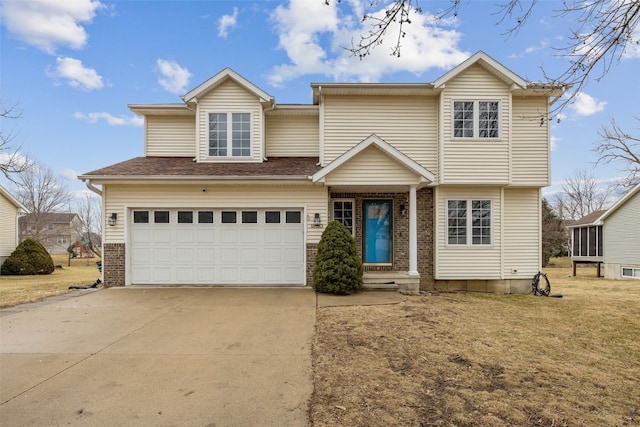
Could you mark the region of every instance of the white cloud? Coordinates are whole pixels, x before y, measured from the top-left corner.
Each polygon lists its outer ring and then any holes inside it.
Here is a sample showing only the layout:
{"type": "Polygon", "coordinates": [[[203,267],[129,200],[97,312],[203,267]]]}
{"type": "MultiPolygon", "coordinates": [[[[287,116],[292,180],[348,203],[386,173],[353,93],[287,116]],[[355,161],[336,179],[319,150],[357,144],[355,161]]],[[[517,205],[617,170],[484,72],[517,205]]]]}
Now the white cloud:
{"type": "Polygon", "coordinates": [[[635,59],[640,58],[640,27],[633,32],[630,39],[627,43],[624,51],[621,57],[628,59],[635,59]]]}
{"type": "Polygon", "coordinates": [[[557,147],[558,142],[562,139],[554,136],[551,136],[551,151],[555,151],[557,147]]]}
{"type": "Polygon", "coordinates": [[[61,45],[76,49],[84,48],[88,37],[85,28],[81,25],[91,23],[97,11],[105,6],[97,0],[9,0],[2,2],[2,13],[6,27],[13,36],[48,53],[54,53],[57,46],[61,45]]]}
{"type": "Polygon", "coordinates": [[[603,111],[608,102],[604,101],[599,101],[591,96],[583,92],[575,94],[575,99],[571,105],[571,109],[579,116],[589,116],[601,111],[603,111]]]}
{"type": "Polygon", "coordinates": [[[74,58],[64,57],[58,57],[56,60],[57,63],[56,70],[47,72],[51,77],[65,79],[70,86],[86,91],[90,91],[96,89],[101,89],[104,85],[102,81],[102,77],[93,69],[84,66],[80,60],[74,58]]]}
{"type": "Polygon", "coordinates": [[[65,168],[60,171],[60,176],[68,180],[76,181],[78,176],[82,174],[72,169],[66,168],[65,168]]]}
{"type": "Polygon", "coordinates": [[[74,119],[83,120],[89,123],[94,124],[102,120],[106,122],[110,126],[144,126],[144,118],[137,116],[126,116],[122,115],[116,116],[106,112],[92,112],[88,113],[76,112],[74,115],[74,119]]]}
{"type": "Polygon", "coordinates": [[[233,7],[233,15],[223,15],[218,21],[218,35],[223,38],[227,38],[229,28],[235,28],[237,24],[238,11],[237,7],[233,7]]]}
{"type": "MultiPolygon", "coordinates": [[[[286,51],[290,63],[277,65],[269,75],[270,84],[279,86],[290,80],[305,74],[322,74],[330,76],[337,80],[374,81],[379,80],[384,74],[400,71],[406,71],[419,74],[431,68],[440,68],[445,69],[458,64],[470,55],[457,47],[462,35],[453,28],[454,20],[440,20],[436,25],[433,16],[426,13],[412,14],[410,27],[401,43],[401,58],[391,56],[391,49],[395,44],[398,28],[391,25],[386,36],[387,42],[375,48],[365,60],[361,62],[343,47],[350,46],[368,31],[367,26],[370,21],[362,23],[359,18],[364,14],[365,6],[362,0],[351,0],[338,7],[336,1],[327,6],[322,1],[310,2],[306,0],[290,0],[286,6],[281,5],[276,8],[271,17],[279,37],[279,48],[286,51]],[[349,13],[345,15],[340,14],[342,8],[349,9],[349,13]]],[[[379,17],[385,11],[381,10],[376,13],[379,17]]]]}
{"type": "Polygon", "coordinates": [[[158,83],[168,92],[180,95],[185,93],[191,76],[192,76],[188,69],[181,66],[177,62],[161,59],[157,59],[157,64],[160,75],[158,78],[158,83]]]}

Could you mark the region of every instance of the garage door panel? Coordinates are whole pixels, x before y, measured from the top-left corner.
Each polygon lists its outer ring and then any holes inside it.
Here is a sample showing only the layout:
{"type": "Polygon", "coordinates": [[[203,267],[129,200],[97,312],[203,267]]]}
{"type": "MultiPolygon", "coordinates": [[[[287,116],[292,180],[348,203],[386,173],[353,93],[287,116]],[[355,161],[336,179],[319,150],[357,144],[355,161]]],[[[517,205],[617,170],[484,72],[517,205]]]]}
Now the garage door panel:
{"type": "Polygon", "coordinates": [[[176,248],[176,252],[175,261],[179,263],[192,264],[196,261],[195,251],[192,247],[176,248]]]}
{"type": "Polygon", "coordinates": [[[233,229],[227,229],[221,229],[220,232],[220,243],[234,244],[238,242],[238,235],[237,230],[233,229]]]}
{"type": "Polygon", "coordinates": [[[154,229],[152,235],[152,241],[157,244],[167,243],[172,243],[172,234],[173,234],[171,229],[158,227],[154,229]]]}
{"type": "Polygon", "coordinates": [[[285,248],[280,252],[282,252],[283,260],[284,263],[300,263],[302,260],[303,256],[302,252],[298,249],[294,248],[285,248]]]}
{"type": "Polygon", "coordinates": [[[197,230],[196,236],[196,240],[195,241],[200,244],[208,243],[212,243],[211,244],[215,242],[214,234],[214,230],[208,227],[206,228],[202,228],[197,230]]]}
{"type": "Polygon", "coordinates": [[[191,229],[180,229],[176,230],[176,242],[179,244],[193,244],[195,240],[195,230],[191,229]]]}
{"type": "Polygon", "coordinates": [[[177,222],[178,209],[161,209],[169,212],[170,223],[157,224],[153,222],[153,209],[149,210],[150,223],[135,223],[130,219],[131,250],[127,251],[130,263],[131,284],[218,284],[222,285],[303,284],[305,275],[304,244],[304,231],[302,223],[285,223],[287,209],[279,210],[281,222],[278,222],[277,209],[254,209],[257,214],[244,217],[239,210],[225,209],[227,220],[232,221],[235,212],[238,223],[222,223],[221,210],[213,210],[213,222],[199,223],[197,212],[193,211],[194,222],[177,222]],[[266,216],[266,210],[272,213],[266,216]]]}
{"type": "Polygon", "coordinates": [[[303,239],[303,234],[302,230],[294,229],[284,229],[283,232],[283,241],[286,243],[298,243],[302,241],[303,239]]]}
{"type": "Polygon", "coordinates": [[[170,248],[154,248],[153,251],[153,259],[154,263],[162,264],[165,263],[169,264],[168,263],[172,262],[172,249],[170,248]]]}
{"type": "Polygon", "coordinates": [[[281,243],[282,241],[282,230],[278,228],[279,229],[265,229],[263,234],[264,238],[263,241],[268,244],[277,243],[281,243]]]}

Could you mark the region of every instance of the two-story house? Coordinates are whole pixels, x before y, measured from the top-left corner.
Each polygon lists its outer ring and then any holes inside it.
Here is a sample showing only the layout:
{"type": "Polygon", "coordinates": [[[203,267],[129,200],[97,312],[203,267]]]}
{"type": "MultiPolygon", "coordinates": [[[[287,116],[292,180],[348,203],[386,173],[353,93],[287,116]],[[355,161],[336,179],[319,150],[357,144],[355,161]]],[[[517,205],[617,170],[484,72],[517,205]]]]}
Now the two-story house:
{"type": "Polygon", "coordinates": [[[82,228],[80,219],[78,215],[74,213],[61,213],[57,212],[45,213],[32,212],[21,217],[19,221],[20,235],[20,241],[24,240],[28,238],[32,238],[40,242],[50,254],[67,254],[69,246],[81,240],[82,228]]]}
{"type": "Polygon", "coordinates": [[[15,249],[17,245],[19,236],[18,229],[18,219],[23,215],[28,213],[27,208],[10,193],[5,187],[0,184],[0,267],[15,249]]]}
{"type": "Polygon", "coordinates": [[[353,233],[365,266],[365,284],[395,285],[409,291],[437,288],[501,292],[529,292],[531,278],[541,267],[541,188],[550,183],[550,127],[548,116],[551,103],[563,94],[565,87],[528,82],[480,51],[432,83],[312,83],[312,104],[280,105],[271,95],[227,68],[184,95],[180,104],[134,104],[129,109],[145,117],[144,156],[81,175],[88,187],[103,195],[105,217],[103,248],[104,280],[108,286],[146,284],[241,285],[311,285],[316,248],[327,222],[339,220],[353,233]]]}

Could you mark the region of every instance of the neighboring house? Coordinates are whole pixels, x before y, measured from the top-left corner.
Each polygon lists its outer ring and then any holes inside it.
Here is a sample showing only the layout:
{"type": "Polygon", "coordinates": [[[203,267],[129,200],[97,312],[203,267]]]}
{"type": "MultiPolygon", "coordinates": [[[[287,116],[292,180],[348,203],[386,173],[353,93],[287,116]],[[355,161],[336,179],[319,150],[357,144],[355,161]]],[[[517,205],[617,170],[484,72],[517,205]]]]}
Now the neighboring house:
{"type": "Polygon", "coordinates": [[[108,286],[144,284],[311,285],[317,246],[326,224],[338,219],[353,233],[365,265],[365,284],[392,285],[411,291],[436,288],[502,292],[529,292],[532,277],[541,267],[541,188],[549,185],[550,127],[548,116],[550,106],[567,87],[528,82],[480,51],[432,83],[312,83],[312,104],[305,105],[277,104],[274,98],[227,67],[186,94],[180,104],[136,104],[128,107],[145,118],[144,155],[79,176],[93,190],[103,195],[105,218],[103,245],[104,280],[108,286]]]}
{"type": "Polygon", "coordinates": [[[20,228],[20,239],[21,241],[27,238],[33,238],[41,243],[47,250],[51,254],[67,254],[67,248],[81,239],[81,224],[79,216],[74,213],[31,213],[20,218],[19,224],[20,228]]]}
{"type": "Polygon", "coordinates": [[[572,256],[573,272],[575,276],[575,268],[577,263],[596,263],[598,267],[597,273],[600,277],[600,265],[604,264],[604,277],[611,279],[640,279],[640,225],[640,184],[632,189],[608,210],[595,211],[570,225],[572,240],[572,256]]]}
{"type": "Polygon", "coordinates": [[[27,209],[0,184],[0,266],[4,262],[7,257],[14,251],[17,245],[19,236],[18,231],[18,218],[22,215],[29,213],[27,209]]]}

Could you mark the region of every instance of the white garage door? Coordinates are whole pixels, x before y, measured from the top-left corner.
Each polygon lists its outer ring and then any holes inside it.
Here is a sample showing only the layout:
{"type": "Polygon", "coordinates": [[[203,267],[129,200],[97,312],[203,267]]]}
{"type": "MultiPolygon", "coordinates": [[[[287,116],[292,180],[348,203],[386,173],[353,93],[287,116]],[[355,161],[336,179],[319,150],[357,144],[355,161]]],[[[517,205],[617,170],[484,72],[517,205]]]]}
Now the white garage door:
{"type": "Polygon", "coordinates": [[[175,209],[133,209],[130,215],[130,271],[132,284],[201,284],[224,285],[303,285],[305,272],[304,247],[304,236],[301,210],[277,209],[208,210],[204,209],[183,210],[175,209]]]}

